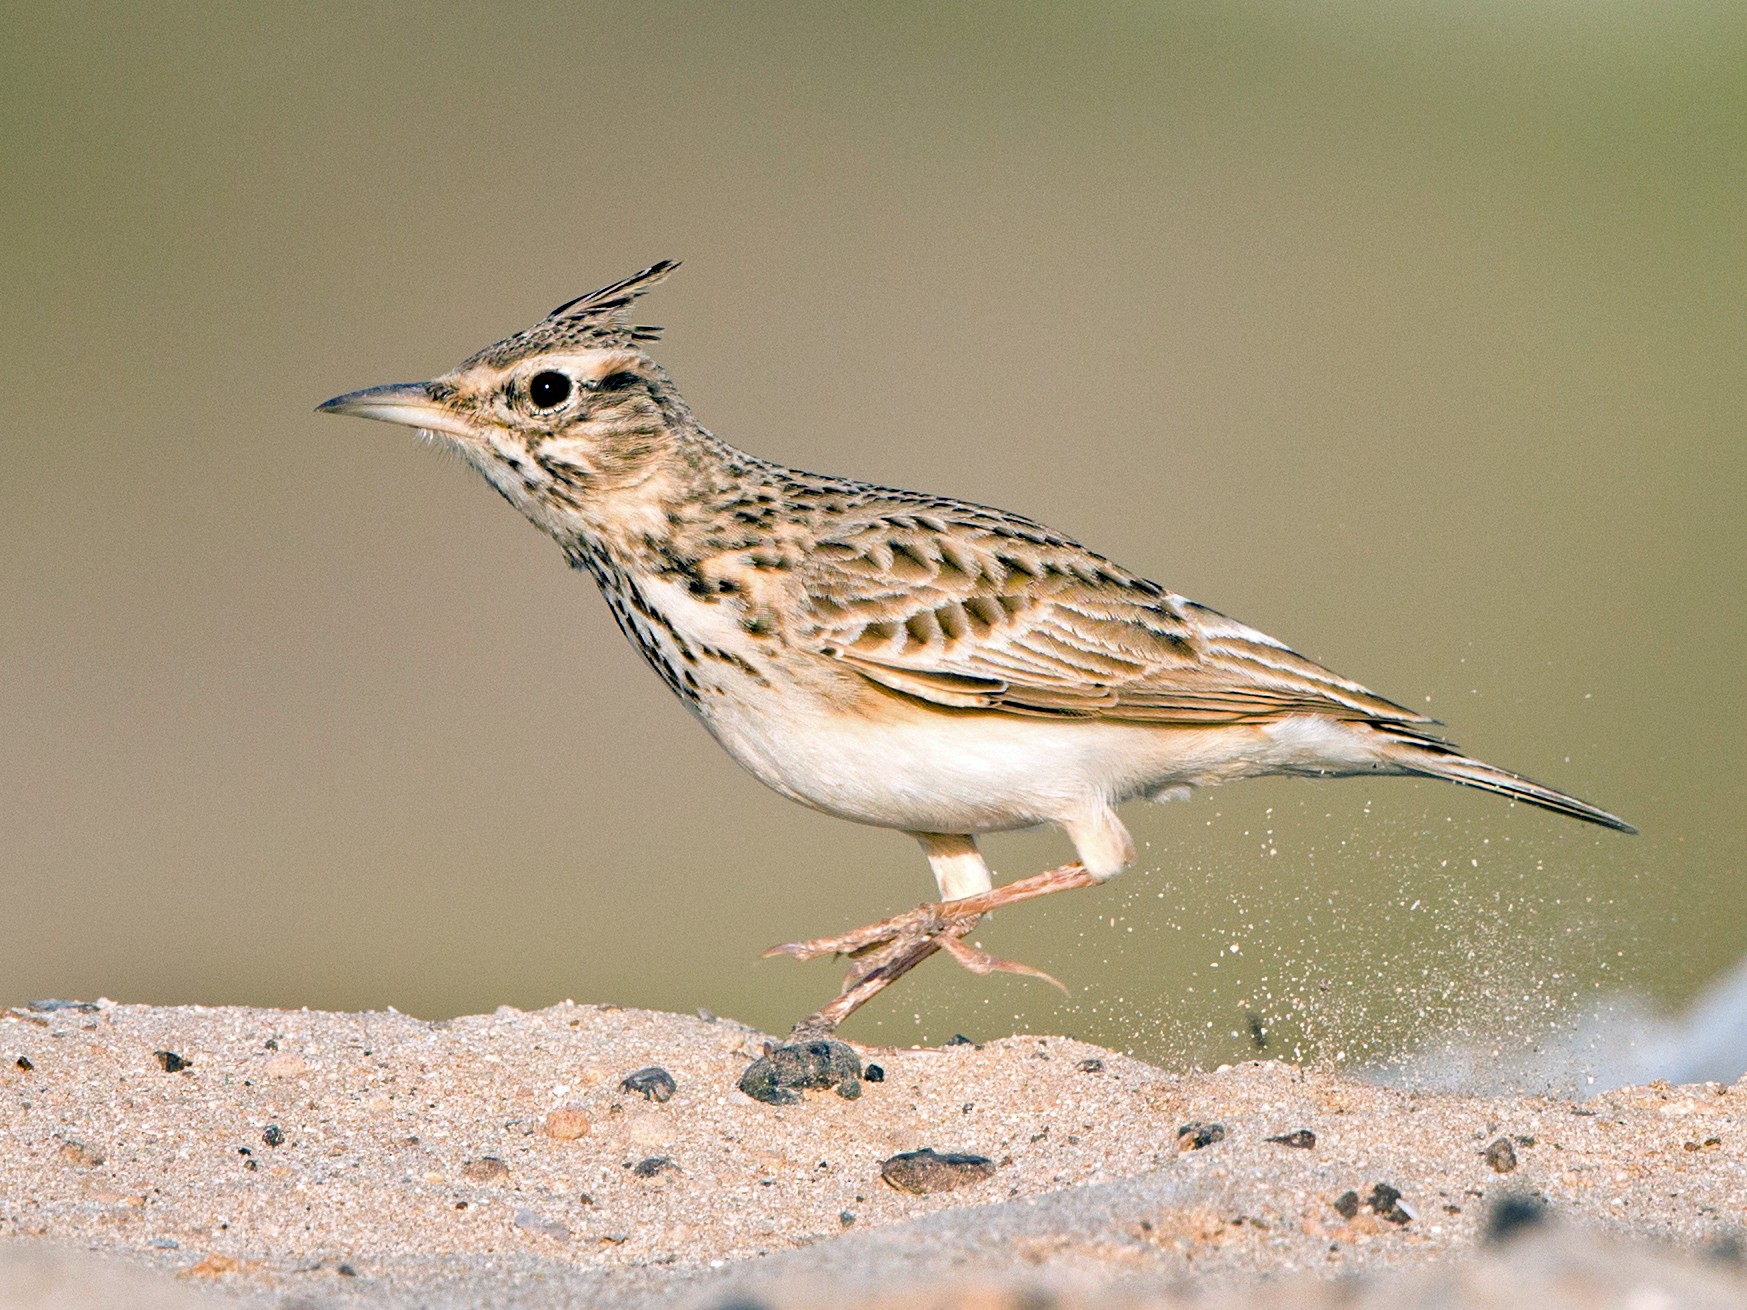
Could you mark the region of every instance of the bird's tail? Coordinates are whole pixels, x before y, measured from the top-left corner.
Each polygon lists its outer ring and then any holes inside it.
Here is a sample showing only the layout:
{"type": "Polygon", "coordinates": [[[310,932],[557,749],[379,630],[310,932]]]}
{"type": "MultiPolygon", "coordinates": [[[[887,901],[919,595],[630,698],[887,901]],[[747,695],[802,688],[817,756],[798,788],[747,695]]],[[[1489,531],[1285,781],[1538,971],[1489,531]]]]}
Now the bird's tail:
{"type": "Polygon", "coordinates": [[[1525,777],[1462,755],[1452,747],[1440,741],[1402,734],[1391,753],[1391,761],[1408,773],[1442,779],[1493,793],[1624,833],[1634,834],[1638,831],[1633,825],[1610,813],[1572,796],[1525,777]]]}

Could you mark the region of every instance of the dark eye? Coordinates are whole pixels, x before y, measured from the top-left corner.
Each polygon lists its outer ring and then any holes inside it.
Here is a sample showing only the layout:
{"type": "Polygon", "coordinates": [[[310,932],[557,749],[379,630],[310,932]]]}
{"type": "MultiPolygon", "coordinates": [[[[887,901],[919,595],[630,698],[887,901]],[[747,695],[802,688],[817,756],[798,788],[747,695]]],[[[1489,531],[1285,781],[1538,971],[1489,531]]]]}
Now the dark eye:
{"type": "Polygon", "coordinates": [[[573,385],[570,378],[563,373],[551,369],[534,374],[528,385],[529,398],[535,407],[542,409],[552,409],[564,403],[571,396],[573,385]]]}

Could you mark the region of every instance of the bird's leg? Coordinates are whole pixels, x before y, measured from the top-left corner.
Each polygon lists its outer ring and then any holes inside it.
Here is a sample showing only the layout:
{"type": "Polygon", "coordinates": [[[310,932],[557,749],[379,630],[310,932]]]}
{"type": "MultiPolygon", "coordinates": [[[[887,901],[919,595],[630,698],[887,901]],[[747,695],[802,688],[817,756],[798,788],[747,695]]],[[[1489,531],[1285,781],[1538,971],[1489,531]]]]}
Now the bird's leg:
{"type": "Polygon", "coordinates": [[[995,958],[961,941],[993,909],[1062,891],[1093,885],[1096,880],[1078,863],[1072,863],[990,890],[942,902],[923,903],[913,910],[840,935],[772,947],[765,956],[784,954],[804,961],[826,955],[845,955],[855,961],[837,998],[796,1025],[796,1033],[828,1033],[893,982],[938,951],[943,950],[975,973],[1008,972],[1041,978],[1061,988],[1059,981],[1029,966],[995,958]]]}

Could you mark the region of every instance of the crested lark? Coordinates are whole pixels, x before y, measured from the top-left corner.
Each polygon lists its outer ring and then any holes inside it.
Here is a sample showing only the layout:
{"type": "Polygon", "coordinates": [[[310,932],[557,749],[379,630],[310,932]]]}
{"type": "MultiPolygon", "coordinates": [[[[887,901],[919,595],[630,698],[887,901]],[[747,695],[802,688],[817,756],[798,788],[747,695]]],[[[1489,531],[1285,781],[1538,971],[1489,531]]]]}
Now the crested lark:
{"type": "Polygon", "coordinates": [[[646,346],[659,332],[626,321],[631,304],[676,267],[667,261],[580,298],[432,381],[374,387],[329,399],[319,410],[395,422],[452,446],[597,583],[623,633],[735,760],[780,794],[827,813],[912,834],[929,858],[943,900],[844,935],[772,948],[802,958],[838,952],[856,960],[839,996],[796,1027],[825,1031],[938,949],[976,971],[1038,972],[982,953],[960,940],[991,908],[1112,878],[1134,859],[1134,846],[1114,807],[1133,798],[1166,799],[1214,783],[1272,774],[1321,777],[1381,774],[1439,777],[1629,833],[1627,823],[1568,794],[1464,756],[1428,731],[1429,720],[1315,664],[1274,639],[1136,575],[1041,524],[996,508],[800,471],[738,451],[701,426],[646,346]],[[974,834],[1058,823],[1074,843],[1077,862],[994,889],[974,834]]]}

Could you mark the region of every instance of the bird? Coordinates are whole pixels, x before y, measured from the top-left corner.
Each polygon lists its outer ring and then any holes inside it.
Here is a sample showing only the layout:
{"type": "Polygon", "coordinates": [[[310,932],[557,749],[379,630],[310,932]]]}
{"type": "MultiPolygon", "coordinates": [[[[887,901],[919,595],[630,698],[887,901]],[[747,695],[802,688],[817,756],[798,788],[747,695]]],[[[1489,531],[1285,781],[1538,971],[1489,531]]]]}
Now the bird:
{"type": "Polygon", "coordinates": [[[940,898],[849,932],[775,946],[767,954],[850,957],[839,995],[795,1024],[796,1034],[830,1034],[857,1009],[938,951],[977,973],[1049,974],[984,952],[964,940],[984,915],[1002,906],[1108,882],[1135,860],[1135,846],[1115,807],[1132,799],[1170,800],[1216,784],[1254,777],[1403,775],[1443,779],[1629,834],[1627,821],[1559,790],[1462,754],[1429,719],[1321,666],[1274,638],[1149,580],[1037,521],[996,507],[801,470],[742,451],[703,427],[651,350],[662,329],[631,322],[632,305],[678,267],[668,259],[571,301],[432,380],[367,387],[328,399],[317,410],[403,425],[456,452],[596,584],[619,627],[647,663],[735,761],[776,792],[820,812],[915,837],[929,862],[940,898]],[[1075,860],[995,887],[977,835],[1050,824],[1066,831],[1075,860]]]}

